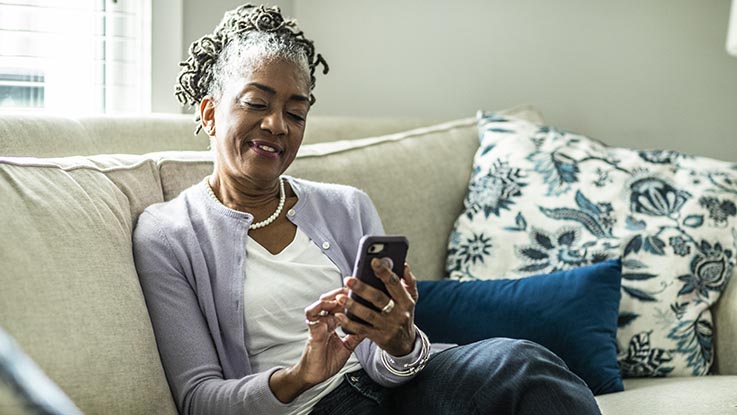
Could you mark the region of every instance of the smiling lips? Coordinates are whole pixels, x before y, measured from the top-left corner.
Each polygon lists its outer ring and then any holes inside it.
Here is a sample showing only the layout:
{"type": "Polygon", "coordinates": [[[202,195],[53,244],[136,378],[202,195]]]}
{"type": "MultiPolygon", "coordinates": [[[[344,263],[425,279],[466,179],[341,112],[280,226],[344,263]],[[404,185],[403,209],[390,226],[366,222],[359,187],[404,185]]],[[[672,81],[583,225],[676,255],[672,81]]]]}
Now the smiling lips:
{"type": "Polygon", "coordinates": [[[258,154],[268,157],[276,158],[278,155],[284,151],[278,146],[272,143],[264,141],[259,140],[255,140],[250,143],[250,148],[258,154]]]}

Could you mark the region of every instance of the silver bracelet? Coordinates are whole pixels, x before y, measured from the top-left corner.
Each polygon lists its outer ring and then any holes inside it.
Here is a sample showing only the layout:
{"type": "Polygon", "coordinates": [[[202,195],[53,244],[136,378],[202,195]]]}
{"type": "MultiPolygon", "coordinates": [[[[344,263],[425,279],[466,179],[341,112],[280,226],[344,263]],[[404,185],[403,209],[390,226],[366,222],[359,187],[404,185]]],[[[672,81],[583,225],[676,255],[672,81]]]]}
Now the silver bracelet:
{"type": "Polygon", "coordinates": [[[395,369],[396,362],[392,356],[384,350],[382,348],[380,356],[383,366],[391,373],[396,376],[405,377],[412,376],[422,370],[426,365],[430,357],[430,343],[428,338],[420,329],[415,326],[416,333],[421,341],[421,348],[420,355],[414,362],[405,364],[402,365],[402,369],[395,369]]]}

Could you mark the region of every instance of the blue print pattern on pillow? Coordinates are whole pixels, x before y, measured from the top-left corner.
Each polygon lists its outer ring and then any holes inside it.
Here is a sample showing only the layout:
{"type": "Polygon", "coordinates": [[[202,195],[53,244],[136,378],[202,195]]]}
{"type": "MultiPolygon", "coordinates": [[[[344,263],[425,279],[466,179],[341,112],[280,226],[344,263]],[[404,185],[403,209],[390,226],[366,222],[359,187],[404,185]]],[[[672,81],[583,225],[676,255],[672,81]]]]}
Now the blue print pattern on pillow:
{"type": "Polygon", "coordinates": [[[609,147],[592,139],[545,126],[485,113],[479,113],[480,147],[476,155],[464,212],[457,221],[449,243],[447,269],[451,278],[463,280],[516,278],[574,268],[618,257],[622,258],[622,293],[617,340],[619,365],[624,376],[708,375],[713,361],[713,324],[710,310],[731,278],[737,249],[737,165],[707,158],[690,156],[674,151],[651,151],[609,147]]]}

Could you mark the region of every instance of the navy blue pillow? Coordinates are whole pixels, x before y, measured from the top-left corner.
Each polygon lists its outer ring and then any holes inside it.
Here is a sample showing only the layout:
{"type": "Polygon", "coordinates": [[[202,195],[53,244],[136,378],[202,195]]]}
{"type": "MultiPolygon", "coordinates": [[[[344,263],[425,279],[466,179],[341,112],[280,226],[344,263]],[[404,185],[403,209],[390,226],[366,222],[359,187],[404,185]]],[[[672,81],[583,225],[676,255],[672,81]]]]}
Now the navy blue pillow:
{"type": "Polygon", "coordinates": [[[428,336],[432,342],[466,344],[492,337],[504,337],[531,340],[546,347],[563,359],[571,370],[584,380],[595,395],[620,391],[624,389],[617,361],[616,336],[621,280],[621,261],[616,259],[574,269],[512,280],[485,280],[462,282],[454,280],[418,281],[419,297],[415,312],[416,323],[428,336]]]}

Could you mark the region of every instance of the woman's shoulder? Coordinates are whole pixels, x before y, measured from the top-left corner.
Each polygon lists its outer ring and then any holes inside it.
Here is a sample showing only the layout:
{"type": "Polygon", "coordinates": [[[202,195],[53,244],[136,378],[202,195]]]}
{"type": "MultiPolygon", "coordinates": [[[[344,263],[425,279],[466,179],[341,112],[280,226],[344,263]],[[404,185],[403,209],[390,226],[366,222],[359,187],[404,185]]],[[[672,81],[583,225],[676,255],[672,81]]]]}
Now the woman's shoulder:
{"type": "Polygon", "coordinates": [[[186,189],[174,198],[167,201],[159,202],[152,204],[145,208],[144,213],[150,214],[159,217],[169,217],[173,214],[178,214],[188,209],[188,205],[192,204],[192,198],[197,190],[197,184],[186,189]]]}
{"type": "Polygon", "coordinates": [[[325,199],[329,201],[342,200],[357,200],[366,203],[371,203],[368,194],[360,189],[349,185],[314,181],[300,178],[288,177],[289,183],[295,187],[298,197],[325,199]]]}
{"type": "Polygon", "coordinates": [[[136,232],[161,232],[165,231],[170,232],[180,229],[185,229],[190,227],[187,222],[191,221],[191,216],[194,210],[193,206],[198,198],[197,191],[197,184],[181,192],[178,196],[168,201],[155,203],[146,207],[139,217],[136,226],[136,232]]]}

